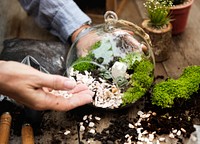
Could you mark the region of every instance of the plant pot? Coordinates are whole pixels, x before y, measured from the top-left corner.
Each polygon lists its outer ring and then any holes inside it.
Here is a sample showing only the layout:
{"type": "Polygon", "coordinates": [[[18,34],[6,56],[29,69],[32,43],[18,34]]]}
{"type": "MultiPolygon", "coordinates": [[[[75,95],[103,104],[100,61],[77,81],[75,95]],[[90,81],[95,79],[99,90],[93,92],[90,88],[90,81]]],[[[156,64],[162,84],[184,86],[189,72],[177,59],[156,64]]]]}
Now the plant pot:
{"type": "Polygon", "coordinates": [[[170,13],[172,20],[171,22],[173,27],[172,30],[172,34],[175,35],[179,34],[183,32],[184,32],[185,28],[187,24],[187,21],[191,6],[194,1],[195,0],[187,0],[189,1],[183,4],[177,5],[170,8],[170,13]]]}
{"type": "Polygon", "coordinates": [[[161,62],[167,60],[169,57],[169,52],[171,48],[172,38],[172,26],[170,22],[166,27],[165,27],[161,29],[157,29],[153,28],[148,25],[149,24],[149,20],[145,20],[142,22],[142,26],[144,30],[148,33],[152,42],[152,47],[156,62],[161,62]]]}

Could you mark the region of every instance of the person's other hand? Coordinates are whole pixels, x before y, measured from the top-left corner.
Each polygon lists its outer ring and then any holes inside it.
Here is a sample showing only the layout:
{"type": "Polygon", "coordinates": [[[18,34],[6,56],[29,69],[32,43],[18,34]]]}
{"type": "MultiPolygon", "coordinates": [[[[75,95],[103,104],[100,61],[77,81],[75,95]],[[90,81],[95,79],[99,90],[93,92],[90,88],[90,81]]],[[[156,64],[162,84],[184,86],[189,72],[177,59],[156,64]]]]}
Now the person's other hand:
{"type": "Polygon", "coordinates": [[[39,71],[29,66],[16,62],[8,61],[10,62],[0,61],[0,93],[12,98],[18,102],[36,110],[50,110],[67,111],[77,107],[92,102],[93,92],[89,90],[87,86],[82,84],[77,85],[75,81],[68,78],[56,75],[47,74],[39,71]],[[61,90],[67,90],[74,95],[68,98],[65,98],[61,96],[57,96],[49,92],[48,89],[61,90]]]}

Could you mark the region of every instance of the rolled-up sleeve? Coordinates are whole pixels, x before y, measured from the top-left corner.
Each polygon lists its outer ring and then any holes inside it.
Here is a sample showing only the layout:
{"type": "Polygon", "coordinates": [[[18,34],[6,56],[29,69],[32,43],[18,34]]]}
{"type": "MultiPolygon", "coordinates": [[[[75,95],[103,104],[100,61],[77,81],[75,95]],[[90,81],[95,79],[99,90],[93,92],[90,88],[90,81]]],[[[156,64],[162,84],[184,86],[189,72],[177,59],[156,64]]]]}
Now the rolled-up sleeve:
{"type": "Polygon", "coordinates": [[[91,23],[91,19],[81,10],[73,0],[19,0],[24,9],[26,10],[28,14],[34,17],[39,26],[40,26],[47,29],[48,30],[54,35],[58,36],[63,42],[66,42],[69,37],[73,32],[84,24],[87,23],[91,23]]]}

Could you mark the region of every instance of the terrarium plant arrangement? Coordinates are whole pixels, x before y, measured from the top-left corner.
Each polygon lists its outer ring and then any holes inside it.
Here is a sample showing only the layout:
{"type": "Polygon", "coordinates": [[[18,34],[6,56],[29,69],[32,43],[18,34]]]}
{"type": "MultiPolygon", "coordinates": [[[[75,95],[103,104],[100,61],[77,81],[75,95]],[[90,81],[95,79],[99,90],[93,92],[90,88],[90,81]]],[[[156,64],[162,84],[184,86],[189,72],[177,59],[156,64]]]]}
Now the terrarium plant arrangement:
{"type": "Polygon", "coordinates": [[[144,6],[146,9],[146,11],[147,19],[146,19],[142,22],[142,26],[144,29],[149,35],[152,41],[153,49],[155,57],[156,62],[160,62],[168,59],[169,57],[168,51],[170,50],[171,42],[171,31],[172,29],[170,12],[170,8],[172,5],[172,1],[170,0],[146,0],[144,4],[144,6]]]}
{"type": "Polygon", "coordinates": [[[73,44],[71,50],[73,51],[77,45],[80,39],[92,32],[101,38],[94,42],[86,55],[74,58],[72,56],[73,52],[69,52],[69,60],[73,58],[68,69],[68,76],[75,78],[77,82],[83,83],[88,85],[89,89],[95,92],[94,100],[93,100],[92,104],[96,107],[111,109],[115,109],[127,106],[132,104],[139,100],[142,96],[143,97],[150,87],[153,82],[154,78],[154,59],[150,44],[148,40],[145,40],[145,37],[148,38],[145,32],[139,27],[129,22],[122,20],[108,20],[109,22],[102,25],[98,25],[94,27],[91,31],[87,33],[78,40],[73,44]],[[126,29],[131,25],[133,29],[126,29]]]}

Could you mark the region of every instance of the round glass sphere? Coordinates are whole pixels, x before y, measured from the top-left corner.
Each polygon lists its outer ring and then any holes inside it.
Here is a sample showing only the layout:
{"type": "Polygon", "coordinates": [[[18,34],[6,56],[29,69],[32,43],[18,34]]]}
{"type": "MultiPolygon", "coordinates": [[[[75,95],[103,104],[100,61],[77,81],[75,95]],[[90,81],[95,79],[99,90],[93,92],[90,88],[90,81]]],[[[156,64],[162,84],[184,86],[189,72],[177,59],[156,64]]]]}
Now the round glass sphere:
{"type": "Polygon", "coordinates": [[[94,100],[93,100],[92,104],[97,107],[111,109],[115,109],[127,106],[134,103],[146,94],[150,87],[153,82],[155,62],[154,57],[151,46],[151,42],[149,38],[148,34],[146,34],[142,28],[128,21],[122,20],[118,20],[117,16],[113,11],[109,11],[104,15],[105,23],[93,26],[92,27],[81,32],[72,45],[68,54],[67,59],[67,73],[69,77],[75,78],[77,82],[86,84],[89,88],[91,90],[95,92],[94,100]]]}

